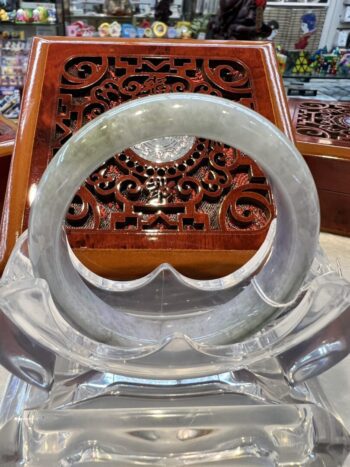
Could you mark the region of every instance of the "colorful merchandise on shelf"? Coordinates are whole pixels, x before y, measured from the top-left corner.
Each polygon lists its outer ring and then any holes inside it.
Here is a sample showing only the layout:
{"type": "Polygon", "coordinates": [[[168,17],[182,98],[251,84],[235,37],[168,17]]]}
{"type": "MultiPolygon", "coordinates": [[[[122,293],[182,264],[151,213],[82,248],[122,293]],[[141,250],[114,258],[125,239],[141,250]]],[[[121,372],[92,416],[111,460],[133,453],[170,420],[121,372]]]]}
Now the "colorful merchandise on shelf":
{"type": "Polygon", "coordinates": [[[177,37],[177,33],[176,28],[172,27],[169,27],[167,31],[167,36],[168,38],[173,39],[177,37]]]}
{"type": "Polygon", "coordinates": [[[110,24],[110,30],[109,32],[111,37],[120,37],[121,35],[122,28],[120,24],[116,21],[115,21],[110,24]]]}
{"type": "Polygon", "coordinates": [[[11,22],[15,22],[16,18],[16,14],[17,14],[16,10],[13,10],[8,13],[10,23],[11,22]]]}
{"type": "Polygon", "coordinates": [[[30,42],[25,40],[19,40],[15,38],[12,40],[3,40],[0,45],[0,47],[1,51],[12,52],[16,52],[23,51],[27,56],[30,49],[30,42]]]}
{"type": "Polygon", "coordinates": [[[339,66],[341,58],[341,53],[339,48],[336,48],[328,54],[327,48],[323,48],[316,51],[314,55],[311,58],[311,67],[314,74],[321,75],[330,75],[334,76],[338,74],[339,70],[339,66]]]}
{"type": "Polygon", "coordinates": [[[55,24],[57,20],[56,11],[55,9],[49,9],[48,12],[48,23],[51,24],[55,24]]]}
{"type": "Polygon", "coordinates": [[[0,9],[0,21],[9,21],[9,17],[8,12],[3,9],[0,9]]]}
{"type": "Polygon", "coordinates": [[[288,57],[284,50],[283,51],[281,46],[277,46],[276,49],[276,53],[279,69],[279,70],[282,76],[284,74],[286,70],[288,57]]]}
{"type": "Polygon", "coordinates": [[[153,32],[151,28],[152,27],[146,27],[144,30],[144,36],[147,38],[152,38],[153,36],[153,32]]]}
{"type": "MultiPolygon", "coordinates": [[[[113,21],[115,22],[109,23],[106,22],[101,24],[98,28],[98,32],[101,38],[102,37],[120,37],[122,34],[122,27],[117,21],[113,21]]],[[[132,37],[136,37],[136,34],[135,36],[132,37]]],[[[133,36],[128,36],[131,37],[133,36]]]]}
{"type": "MultiPolygon", "coordinates": [[[[119,35],[122,37],[129,38],[133,38],[137,37],[137,31],[135,27],[131,24],[127,23],[125,23],[121,25],[121,32],[119,35]]],[[[113,36],[112,30],[111,32],[111,36],[113,36]]],[[[111,28],[112,26],[115,23],[112,23],[111,28]]]]}
{"type": "Polygon", "coordinates": [[[94,27],[82,21],[77,21],[67,26],[66,27],[66,35],[72,37],[90,37],[94,35],[95,29],[94,27]]]}
{"type": "Polygon", "coordinates": [[[305,74],[309,74],[313,71],[310,65],[310,57],[308,53],[303,51],[302,51],[298,53],[297,52],[296,58],[294,62],[294,66],[292,68],[292,73],[295,74],[301,75],[305,74]]]}
{"type": "Polygon", "coordinates": [[[137,27],[136,30],[137,28],[137,37],[139,38],[143,38],[145,34],[145,28],[141,27],[137,27]]]}
{"type": "Polygon", "coordinates": [[[101,24],[100,24],[98,28],[98,32],[100,37],[109,37],[110,35],[110,24],[106,22],[101,24]]]}
{"type": "Polygon", "coordinates": [[[32,10],[28,9],[24,9],[20,8],[22,9],[18,9],[16,15],[16,22],[24,23],[28,23],[33,21],[32,14],[32,10]]]}
{"type": "Polygon", "coordinates": [[[43,22],[48,22],[49,15],[47,9],[41,6],[39,6],[33,10],[33,21],[36,22],[45,23],[43,22]]]}
{"type": "Polygon", "coordinates": [[[192,37],[199,39],[205,39],[208,26],[208,25],[210,18],[209,16],[203,16],[194,19],[191,25],[192,33],[192,37]]]}
{"type": "Polygon", "coordinates": [[[0,31],[0,40],[11,40],[9,39],[24,40],[25,38],[25,32],[22,30],[2,30],[4,31],[0,31]]]}
{"type": "Polygon", "coordinates": [[[146,18],[144,18],[141,22],[139,26],[144,29],[149,28],[151,28],[151,25],[152,23],[148,17],[146,18]]]}
{"type": "Polygon", "coordinates": [[[26,9],[21,8],[17,10],[15,18],[15,23],[27,23],[44,24],[51,23],[56,21],[56,14],[54,9],[49,10],[43,6],[39,6],[33,9],[29,8],[24,8],[26,9]]]}
{"type": "Polygon", "coordinates": [[[164,23],[160,21],[155,21],[152,25],[153,36],[157,38],[162,38],[167,36],[168,26],[164,23]]]}
{"type": "Polygon", "coordinates": [[[24,83],[24,79],[27,67],[30,44],[29,41],[19,40],[12,39],[14,40],[2,40],[0,43],[0,86],[22,87],[24,83]]]}
{"type": "MultiPolygon", "coordinates": [[[[177,22],[175,26],[168,26],[162,22],[156,21],[149,27],[143,27],[147,23],[143,21],[137,28],[128,24],[123,24],[121,37],[135,37],[158,38],[163,38],[176,39],[174,38],[188,39],[192,37],[199,39],[205,39],[205,31],[210,17],[203,18],[199,18],[192,23],[191,22],[183,21],[177,22]]],[[[105,37],[110,36],[108,29],[108,23],[104,23],[99,27],[102,29],[99,34],[105,37]]]]}
{"type": "Polygon", "coordinates": [[[13,86],[0,86],[0,113],[7,118],[16,119],[19,117],[20,103],[20,93],[19,89],[13,86]]]}
{"type": "Polygon", "coordinates": [[[184,21],[180,21],[176,24],[177,36],[179,38],[187,39],[191,38],[192,34],[192,27],[191,22],[184,21]]]}
{"type": "Polygon", "coordinates": [[[341,75],[350,77],[350,51],[347,51],[341,56],[339,64],[339,71],[341,75]]]}
{"type": "Polygon", "coordinates": [[[16,18],[16,10],[10,11],[6,11],[2,9],[1,11],[0,9],[0,22],[15,22],[16,18]]]}

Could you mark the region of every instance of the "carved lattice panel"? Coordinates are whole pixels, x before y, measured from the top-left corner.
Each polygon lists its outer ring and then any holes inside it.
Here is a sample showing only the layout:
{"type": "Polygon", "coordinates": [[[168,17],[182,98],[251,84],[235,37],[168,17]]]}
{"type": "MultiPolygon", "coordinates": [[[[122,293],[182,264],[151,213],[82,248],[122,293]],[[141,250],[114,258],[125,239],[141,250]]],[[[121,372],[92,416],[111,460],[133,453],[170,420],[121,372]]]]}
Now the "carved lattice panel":
{"type": "Polygon", "coordinates": [[[290,99],[289,104],[296,135],[297,146],[307,162],[315,181],[319,196],[321,212],[321,229],[330,232],[343,235],[350,235],[350,187],[349,183],[350,175],[350,102],[290,99]]]}
{"type": "MultiPolygon", "coordinates": [[[[285,99],[272,45],[263,43],[175,41],[69,39],[65,38],[36,38],[33,43],[26,87],[23,94],[22,108],[6,212],[3,218],[0,249],[2,267],[18,236],[27,226],[30,206],[39,180],[51,159],[74,132],[103,112],[124,102],[148,95],[169,92],[186,92],[207,93],[233,100],[256,110],[274,123],[290,137],[291,133],[285,99]]],[[[143,251],[154,250],[147,258],[157,264],[160,253],[184,250],[184,255],[165,259],[175,264],[179,257],[182,264],[193,265],[194,257],[186,251],[196,251],[196,261],[201,250],[204,265],[211,251],[245,251],[245,261],[263,242],[274,212],[270,190],[260,169],[247,156],[216,142],[196,138],[178,160],[171,163],[148,163],[130,148],[112,157],[94,172],[76,194],[67,214],[66,223],[69,240],[78,255],[94,270],[100,273],[115,276],[112,264],[120,260],[123,251],[143,251]]],[[[227,259],[227,270],[231,271],[236,255],[221,257],[221,264],[227,259]]],[[[211,269],[216,267],[217,255],[210,258],[211,269]]],[[[130,270],[130,257],[125,260],[125,268],[130,270]]]]}
{"type": "Polygon", "coordinates": [[[296,131],[299,139],[303,140],[303,136],[311,138],[318,142],[318,139],[327,140],[329,145],[329,140],[337,141],[346,146],[350,146],[350,102],[336,102],[302,101],[297,109],[297,114],[295,117],[296,127],[296,131]]]}
{"type": "MultiPolygon", "coordinates": [[[[215,142],[196,140],[190,150],[179,160],[166,164],[152,164],[147,162],[130,149],[114,157],[93,173],[76,195],[66,219],[68,228],[82,228],[114,231],[145,232],[187,232],[193,230],[205,232],[222,232],[240,230],[260,230],[266,227],[274,214],[270,191],[263,174],[252,160],[236,151],[215,142]]],[[[57,102],[56,127],[51,146],[50,158],[73,133],[98,115],[126,101],[148,95],[170,92],[194,92],[206,93],[238,101],[252,108],[255,102],[249,69],[239,60],[199,59],[180,57],[153,57],[129,56],[109,57],[74,57],[65,63],[57,102]]]]}

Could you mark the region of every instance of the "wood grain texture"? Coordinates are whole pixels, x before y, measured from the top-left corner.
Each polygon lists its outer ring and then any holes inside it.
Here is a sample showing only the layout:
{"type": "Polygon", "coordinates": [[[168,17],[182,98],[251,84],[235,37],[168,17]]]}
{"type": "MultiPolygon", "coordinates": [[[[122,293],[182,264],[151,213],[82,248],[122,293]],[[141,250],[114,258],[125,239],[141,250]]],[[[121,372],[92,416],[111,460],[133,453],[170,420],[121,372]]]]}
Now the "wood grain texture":
{"type": "MultiPolygon", "coordinates": [[[[2,268],[18,236],[27,226],[30,200],[35,192],[35,187],[50,160],[69,137],[87,122],[103,112],[127,100],[164,92],[197,92],[208,93],[234,100],[254,109],[266,117],[292,138],[292,134],[283,87],[279,74],[272,44],[265,43],[198,41],[111,40],[52,38],[36,38],[33,45],[24,95],[11,177],[5,202],[0,250],[2,268]]],[[[156,261],[167,262],[170,254],[160,255],[161,251],[170,253],[173,265],[183,272],[193,274],[198,260],[197,277],[210,277],[229,273],[239,262],[237,258],[246,258],[262,244],[274,212],[270,189],[262,172],[251,159],[235,150],[210,141],[197,140],[192,149],[179,160],[167,165],[147,163],[129,149],[117,155],[93,173],[75,196],[66,218],[68,237],[77,255],[94,270],[109,277],[128,278],[127,268],[117,266],[126,251],[135,250],[144,272],[153,269],[156,261]],[[99,256],[99,251],[110,252],[99,256]]]]}
{"type": "Polygon", "coordinates": [[[322,228],[323,231],[346,236],[350,236],[350,194],[346,194],[323,190],[319,190],[319,195],[321,208],[322,228]]]}
{"type": "Polygon", "coordinates": [[[15,138],[17,127],[16,123],[0,115],[0,220],[2,216],[3,207],[8,179],[11,161],[11,156],[13,152],[15,138]]]}

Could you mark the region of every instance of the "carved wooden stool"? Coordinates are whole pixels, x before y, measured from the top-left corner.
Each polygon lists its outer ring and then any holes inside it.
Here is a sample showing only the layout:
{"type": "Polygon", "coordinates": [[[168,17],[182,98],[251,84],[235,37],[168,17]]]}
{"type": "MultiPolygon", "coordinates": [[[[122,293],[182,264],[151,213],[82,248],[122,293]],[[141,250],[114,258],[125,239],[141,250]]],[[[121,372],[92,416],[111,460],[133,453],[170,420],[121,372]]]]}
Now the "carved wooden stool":
{"type": "Polygon", "coordinates": [[[3,208],[3,205],[7,183],[11,160],[11,156],[13,151],[15,138],[17,127],[16,123],[0,115],[0,219],[3,208]]]}
{"type": "Polygon", "coordinates": [[[314,177],[319,194],[321,209],[321,226],[323,230],[342,235],[350,235],[350,102],[330,102],[326,101],[291,99],[289,103],[298,146],[299,150],[304,156],[314,177]]]}
{"type": "MultiPolygon", "coordinates": [[[[182,138],[175,143],[180,158],[171,163],[160,163],[148,164],[142,157],[143,151],[156,149],[145,144],[140,148],[127,149],[110,160],[91,175],[77,193],[67,214],[66,226],[70,243],[78,257],[92,270],[102,275],[120,279],[142,276],[163,262],[169,262],[180,271],[192,277],[218,277],[230,272],[250,258],[265,238],[274,210],[269,188],[262,172],[247,156],[219,143],[205,140],[182,138]]],[[[56,38],[35,38],[23,100],[11,180],[7,194],[6,212],[3,217],[0,251],[2,268],[18,236],[27,227],[28,209],[35,193],[37,183],[49,161],[73,133],[96,116],[109,109],[131,99],[164,92],[198,92],[220,96],[237,101],[261,113],[292,138],[288,110],[272,44],[267,43],[131,40],[103,40],[56,38]]],[[[162,151],[166,149],[168,142],[163,142],[162,151]]]]}

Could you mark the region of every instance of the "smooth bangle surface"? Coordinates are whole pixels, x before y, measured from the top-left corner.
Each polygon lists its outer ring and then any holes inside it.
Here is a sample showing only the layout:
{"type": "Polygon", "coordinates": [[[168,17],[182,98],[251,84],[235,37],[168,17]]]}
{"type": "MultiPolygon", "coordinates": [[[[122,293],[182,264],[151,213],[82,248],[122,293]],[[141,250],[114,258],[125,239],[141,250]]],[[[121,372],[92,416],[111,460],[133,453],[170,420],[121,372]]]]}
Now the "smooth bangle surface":
{"type": "MultiPolygon", "coordinates": [[[[178,333],[209,343],[223,343],[252,331],[274,313],[275,309],[264,302],[251,285],[238,294],[237,285],[231,286],[229,279],[209,289],[225,296],[225,303],[204,316],[190,315],[177,319],[150,319],[125,313],[122,308],[114,307],[101,299],[86,285],[72,263],[65,238],[62,234],[62,224],[73,195],[94,169],[115,154],[144,141],[165,136],[193,136],[206,138],[233,146],[255,159],[267,175],[277,208],[277,228],[271,255],[255,279],[261,289],[272,301],[285,303],[297,293],[310,267],[318,240],[319,226],[319,206],[315,186],[308,169],[300,154],[288,139],[267,120],[246,107],[218,97],[198,94],[178,94],[174,93],[143,98],[116,107],[87,124],[64,145],[50,163],[39,184],[37,194],[31,209],[29,228],[29,252],[36,276],[47,280],[54,301],[66,318],[78,328],[97,340],[125,345],[133,345],[159,341],[178,333]]],[[[182,305],[179,299],[179,311],[182,305]]]]}

